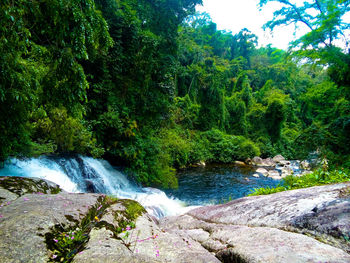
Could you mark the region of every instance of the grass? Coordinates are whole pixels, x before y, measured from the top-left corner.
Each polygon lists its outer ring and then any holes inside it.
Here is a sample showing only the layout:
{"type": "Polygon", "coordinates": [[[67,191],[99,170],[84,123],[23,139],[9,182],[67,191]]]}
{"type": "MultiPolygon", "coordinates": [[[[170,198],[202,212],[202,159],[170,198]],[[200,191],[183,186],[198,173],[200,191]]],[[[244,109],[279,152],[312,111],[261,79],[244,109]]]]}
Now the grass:
{"type": "Polygon", "coordinates": [[[310,174],[306,174],[302,176],[298,177],[296,176],[290,175],[283,179],[281,183],[277,187],[255,188],[253,190],[248,196],[265,195],[284,191],[289,190],[304,188],[315,186],[337,183],[346,182],[350,181],[350,171],[346,170],[334,170],[330,171],[319,169],[310,174]]]}

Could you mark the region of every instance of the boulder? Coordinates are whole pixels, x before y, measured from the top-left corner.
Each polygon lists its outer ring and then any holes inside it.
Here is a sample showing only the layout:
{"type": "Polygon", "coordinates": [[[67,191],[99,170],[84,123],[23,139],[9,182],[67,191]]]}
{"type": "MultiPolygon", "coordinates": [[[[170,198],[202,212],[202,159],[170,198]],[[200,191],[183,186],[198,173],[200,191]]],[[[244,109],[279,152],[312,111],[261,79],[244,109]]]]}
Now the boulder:
{"type": "Polygon", "coordinates": [[[203,207],[192,210],[187,214],[194,217],[199,220],[221,224],[246,225],[253,227],[268,227],[281,229],[309,235],[328,244],[350,252],[350,244],[347,240],[350,232],[350,194],[346,190],[350,190],[350,183],[344,183],[340,184],[327,185],[289,191],[268,195],[247,197],[234,200],[228,203],[222,205],[203,207]],[[345,192],[347,195],[340,195],[345,192]]]}
{"type": "Polygon", "coordinates": [[[268,171],[264,168],[258,168],[258,170],[257,168],[255,172],[264,176],[268,176],[268,171]]]}
{"type": "Polygon", "coordinates": [[[213,251],[222,262],[292,262],[350,262],[350,245],[349,241],[350,221],[350,183],[315,187],[282,192],[270,195],[247,197],[235,200],[225,204],[198,208],[190,211],[186,214],[181,216],[165,218],[159,222],[166,232],[180,233],[186,233],[208,250],[213,251]]]}
{"type": "MultiPolygon", "coordinates": [[[[48,262],[54,259],[57,253],[52,247],[60,236],[68,231],[79,231],[80,227],[85,229],[85,243],[77,248],[68,250],[74,263],[87,262],[172,262],[176,263],[189,262],[242,262],[247,263],[264,262],[268,263],[277,262],[350,262],[350,246],[349,242],[350,224],[350,183],[322,186],[283,192],[271,195],[246,197],[220,205],[196,208],[184,215],[164,218],[157,222],[135,201],[114,199],[100,194],[74,194],[58,190],[53,184],[52,189],[32,187],[34,181],[18,179],[20,183],[15,187],[16,180],[5,178],[0,191],[1,196],[5,196],[0,207],[0,262],[48,262]]],[[[42,187],[46,182],[36,180],[42,187]]]]}
{"type": "Polygon", "coordinates": [[[59,259],[57,250],[52,247],[63,232],[67,238],[68,231],[78,231],[82,228],[86,229],[84,235],[88,237],[87,242],[82,245],[78,242],[78,247],[71,249],[72,262],[141,262],[196,262],[200,263],[209,262],[216,263],[220,262],[214,255],[185,233],[174,233],[162,231],[157,224],[138,203],[130,200],[118,200],[109,198],[101,194],[76,194],[60,191],[56,194],[44,193],[56,189],[56,186],[46,188],[48,182],[37,179],[8,178],[2,177],[1,197],[5,196],[0,207],[0,263],[25,262],[41,263],[59,259]],[[135,226],[120,231],[121,227],[126,228],[127,224],[132,226],[130,219],[135,226]],[[34,188],[36,182],[41,186],[45,185],[45,188],[34,188]],[[134,211],[139,211],[136,216],[134,211]],[[11,191],[6,189],[7,185],[11,191]]]}
{"type": "Polygon", "coordinates": [[[263,166],[274,167],[276,166],[276,163],[273,159],[269,158],[265,158],[267,159],[263,159],[263,164],[262,164],[263,166]]]}
{"type": "Polygon", "coordinates": [[[252,164],[258,166],[274,167],[277,164],[270,158],[263,159],[259,157],[254,157],[252,160],[252,164]]]}
{"type": "Polygon", "coordinates": [[[309,170],[311,168],[310,163],[309,161],[305,160],[303,160],[300,164],[300,168],[305,170],[309,170]]]}
{"type": "Polygon", "coordinates": [[[213,252],[222,262],[242,262],[249,263],[262,262],[267,263],[278,262],[283,263],[288,262],[292,263],[317,262],[347,262],[350,258],[350,256],[342,250],[323,243],[305,235],[286,231],[275,228],[228,224],[223,224],[203,221],[190,215],[185,215],[177,217],[171,218],[166,218],[161,221],[161,225],[166,232],[181,233],[186,233],[208,250],[213,252]]]}
{"type": "Polygon", "coordinates": [[[281,175],[280,174],[277,170],[271,170],[269,171],[268,172],[268,177],[270,177],[274,179],[281,179],[281,175]]]}
{"type": "Polygon", "coordinates": [[[261,165],[263,163],[263,159],[259,157],[255,157],[251,160],[253,165],[261,165]]]}
{"type": "Polygon", "coordinates": [[[252,165],[252,160],[250,158],[246,158],[248,159],[245,159],[244,163],[247,165],[252,165]]]}
{"type": "Polygon", "coordinates": [[[258,173],[255,173],[251,176],[258,178],[260,177],[258,173]]]}
{"type": "Polygon", "coordinates": [[[277,156],[273,157],[273,161],[277,163],[280,163],[281,161],[285,161],[285,158],[281,155],[275,155],[277,156]]]}
{"type": "Polygon", "coordinates": [[[246,163],[241,161],[234,161],[234,164],[238,166],[246,166],[246,163]]]}

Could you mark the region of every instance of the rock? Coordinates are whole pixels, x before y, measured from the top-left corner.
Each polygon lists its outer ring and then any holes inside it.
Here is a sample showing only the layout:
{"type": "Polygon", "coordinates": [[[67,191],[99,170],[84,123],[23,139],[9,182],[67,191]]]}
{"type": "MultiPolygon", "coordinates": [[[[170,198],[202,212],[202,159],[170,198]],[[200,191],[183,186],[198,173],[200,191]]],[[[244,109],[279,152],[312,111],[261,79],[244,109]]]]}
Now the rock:
{"type": "Polygon", "coordinates": [[[273,161],[277,163],[280,163],[281,161],[285,161],[285,158],[281,155],[275,155],[277,156],[273,157],[273,161]]]}
{"type": "Polygon", "coordinates": [[[245,163],[241,161],[234,161],[234,164],[240,166],[246,166],[246,163],[245,163]]]}
{"type": "Polygon", "coordinates": [[[252,164],[258,166],[271,167],[273,167],[277,164],[270,158],[263,159],[259,157],[254,157],[252,160],[252,164]]]}
{"type": "Polygon", "coordinates": [[[350,256],[342,250],[320,242],[310,237],[300,234],[274,228],[228,224],[224,224],[213,222],[209,222],[198,219],[188,214],[180,216],[162,219],[160,224],[166,232],[181,233],[186,233],[208,250],[213,251],[218,258],[223,262],[245,262],[249,263],[258,262],[282,262],[280,263],[289,262],[347,262],[350,258],[350,256]]]}
{"type": "Polygon", "coordinates": [[[287,160],[282,160],[277,163],[282,166],[287,166],[291,165],[291,162],[287,160]]]}
{"type": "Polygon", "coordinates": [[[302,161],[300,164],[300,168],[305,170],[309,170],[311,167],[310,166],[310,162],[309,162],[306,160],[302,161]]]}
{"type": "Polygon", "coordinates": [[[268,177],[270,177],[274,179],[281,179],[281,177],[278,171],[274,170],[270,170],[269,172],[268,170],[268,177]]]}
{"type": "Polygon", "coordinates": [[[0,188],[0,204],[4,204],[15,200],[20,196],[8,190],[1,187],[0,188]]]}
{"type": "Polygon", "coordinates": [[[271,158],[267,158],[263,160],[263,166],[274,167],[276,166],[276,162],[272,159],[271,158]]]}
{"type": "Polygon", "coordinates": [[[28,189],[33,189],[33,181],[29,180],[27,186],[21,181],[22,186],[10,186],[11,190],[16,189],[16,193],[7,190],[3,183],[0,194],[11,200],[1,205],[0,210],[0,262],[47,262],[53,259],[54,254],[50,244],[55,244],[55,238],[70,229],[76,231],[77,226],[84,228],[88,237],[84,246],[80,246],[72,261],[76,263],[89,262],[119,262],[123,263],[136,262],[172,262],[176,263],[189,262],[201,263],[236,262],[254,263],[259,262],[273,263],[278,262],[350,262],[350,244],[346,241],[350,232],[350,183],[322,186],[283,192],[271,195],[247,197],[235,200],[225,204],[198,208],[190,211],[184,215],[160,219],[159,223],[155,222],[137,202],[129,200],[119,200],[108,198],[100,194],[74,194],[63,192],[56,194],[28,193],[28,189]],[[135,226],[121,232],[120,228],[131,226],[131,221],[135,226]]]}
{"type": "Polygon", "coordinates": [[[252,160],[252,164],[255,165],[261,165],[263,162],[262,158],[258,157],[254,157],[252,160]]]}
{"type": "Polygon", "coordinates": [[[267,176],[268,175],[268,171],[264,168],[258,168],[256,171],[256,173],[260,174],[264,176],[267,176]]]}
{"type": "Polygon", "coordinates": [[[337,247],[345,251],[350,252],[350,243],[346,241],[350,231],[350,196],[343,197],[339,194],[344,189],[350,187],[350,182],[340,184],[321,186],[282,192],[270,195],[256,196],[241,198],[222,205],[203,207],[191,210],[188,215],[205,222],[210,222],[218,224],[235,225],[247,225],[253,227],[268,227],[281,229],[309,235],[329,245],[337,247]]]}
{"type": "Polygon", "coordinates": [[[48,262],[57,256],[51,247],[59,236],[69,230],[80,231],[75,227],[84,228],[89,238],[83,247],[77,243],[82,251],[74,255],[73,262],[128,262],[196,262],[200,263],[209,262],[216,263],[220,262],[214,255],[185,233],[163,232],[156,223],[135,201],[127,200],[116,200],[108,198],[100,194],[75,194],[63,192],[56,194],[44,194],[40,192],[28,194],[28,188],[34,191],[41,190],[32,186],[36,180],[27,179],[23,180],[19,178],[11,180],[12,184],[7,184],[11,190],[15,189],[18,194],[13,193],[5,188],[1,188],[0,194],[10,200],[0,207],[0,263],[21,262],[48,262]],[[135,209],[141,211],[134,220],[135,228],[119,233],[118,227],[125,227],[135,209]],[[17,179],[21,186],[13,187],[17,179]],[[109,204],[105,200],[109,200],[113,203],[109,204]],[[132,205],[129,213],[128,206],[132,205]]]}
{"type": "Polygon", "coordinates": [[[285,166],[280,168],[281,173],[281,177],[283,178],[289,175],[293,174],[293,170],[292,168],[288,166],[285,166]]]}
{"type": "Polygon", "coordinates": [[[260,177],[258,173],[255,173],[251,176],[258,178],[260,177]]]}
{"type": "Polygon", "coordinates": [[[0,189],[7,189],[5,190],[14,194],[18,197],[28,193],[55,194],[63,191],[58,185],[50,181],[38,178],[13,177],[6,177],[0,177],[0,189]]]}
{"type": "Polygon", "coordinates": [[[63,192],[55,195],[47,194],[26,194],[18,198],[5,206],[1,208],[0,229],[0,262],[14,262],[15,258],[19,262],[49,262],[49,253],[47,249],[45,238],[45,234],[49,232],[51,228],[58,224],[69,226],[74,224],[71,220],[80,220],[85,216],[88,211],[88,207],[93,205],[97,202],[98,195],[84,194],[85,195],[75,194],[70,194],[63,192]]]}
{"type": "Polygon", "coordinates": [[[248,158],[243,162],[247,165],[252,165],[252,160],[249,158],[248,158]]]}

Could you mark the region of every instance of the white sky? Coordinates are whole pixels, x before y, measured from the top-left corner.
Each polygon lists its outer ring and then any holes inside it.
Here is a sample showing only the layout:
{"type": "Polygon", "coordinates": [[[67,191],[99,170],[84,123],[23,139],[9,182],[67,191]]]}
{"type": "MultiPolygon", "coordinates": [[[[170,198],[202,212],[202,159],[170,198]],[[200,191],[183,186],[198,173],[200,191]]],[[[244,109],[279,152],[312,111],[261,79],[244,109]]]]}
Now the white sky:
{"type": "Polygon", "coordinates": [[[219,30],[226,30],[230,31],[234,34],[238,33],[241,29],[246,28],[258,36],[259,46],[265,46],[270,43],[274,47],[282,49],[287,49],[288,43],[292,41],[306,33],[306,29],[300,29],[294,36],[294,27],[293,25],[286,27],[276,27],[272,36],[268,30],[264,31],[262,28],[263,24],[272,19],[274,11],[282,5],[275,3],[268,3],[260,12],[257,6],[259,0],[203,0],[203,6],[198,6],[197,10],[201,12],[207,12],[211,17],[214,23],[216,23],[219,30]]]}

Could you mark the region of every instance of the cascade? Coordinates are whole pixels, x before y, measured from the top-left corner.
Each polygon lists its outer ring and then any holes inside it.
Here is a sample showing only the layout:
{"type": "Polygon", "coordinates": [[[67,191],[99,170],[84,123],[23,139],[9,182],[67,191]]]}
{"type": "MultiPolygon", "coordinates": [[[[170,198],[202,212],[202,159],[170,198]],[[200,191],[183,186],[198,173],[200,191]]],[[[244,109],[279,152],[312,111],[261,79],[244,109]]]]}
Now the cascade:
{"type": "Polygon", "coordinates": [[[149,213],[157,218],[184,213],[193,207],[186,206],[186,204],[177,199],[169,198],[163,191],[153,188],[143,188],[133,183],[122,173],[111,166],[107,161],[95,159],[88,157],[78,156],[70,158],[60,157],[47,157],[43,156],[38,158],[33,158],[21,160],[17,159],[11,159],[6,162],[3,169],[0,169],[0,176],[11,176],[34,177],[48,180],[57,184],[66,191],[77,193],[102,193],[115,196],[119,198],[125,198],[137,201],[146,208],[149,213]]]}

